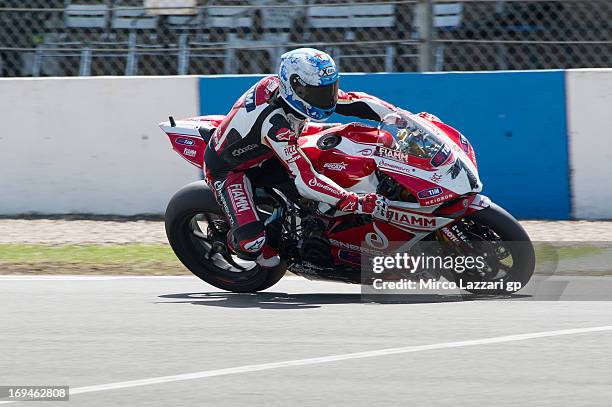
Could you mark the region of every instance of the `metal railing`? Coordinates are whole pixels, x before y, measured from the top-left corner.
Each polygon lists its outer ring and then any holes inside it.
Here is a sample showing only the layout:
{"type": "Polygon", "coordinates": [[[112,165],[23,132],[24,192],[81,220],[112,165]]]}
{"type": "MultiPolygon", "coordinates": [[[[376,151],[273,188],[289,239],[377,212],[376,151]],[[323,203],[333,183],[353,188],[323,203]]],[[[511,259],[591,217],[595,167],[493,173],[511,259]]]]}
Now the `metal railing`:
{"type": "Polygon", "coordinates": [[[302,46],[320,48],[332,54],[343,72],[380,72],[570,68],[612,66],[612,0],[471,0],[467,1],[435,0],[364,1],[294,0],[203,1],[195,0],[87,0],[83,1],[55,0],[0,0],[0,76],[154,75],[236,73],[274,73],[280,55],[287,50],[302,46]]]}

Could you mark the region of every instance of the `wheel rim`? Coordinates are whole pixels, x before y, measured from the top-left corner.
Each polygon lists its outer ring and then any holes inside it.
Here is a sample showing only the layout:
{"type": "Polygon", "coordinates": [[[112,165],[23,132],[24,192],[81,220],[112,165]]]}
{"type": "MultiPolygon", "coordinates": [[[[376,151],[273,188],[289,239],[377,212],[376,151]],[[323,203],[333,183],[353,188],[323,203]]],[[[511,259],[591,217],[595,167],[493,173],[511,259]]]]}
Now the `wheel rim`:
{"type": "Polygon", "coordinates": [[[485,257],[486,268],[478,270],[470,270],[458,276],[481,281],[496,281],[505,279],[513,274],[514,267],[518,265],[515,256],[514,244],[519,242],[506,242],[490,227],[470,219],[464,219],[463,224],[466,229],[466,234],[469,238],[470,243],[478,243],[474,251],[485,257]]]}
{"type": "Polygon", "coordinates": [[[251,279],[259,273],[260,268],[254,261],[248,261],[238,258],[227,246],[226,238],[229,227],[224,217],[211,213],[193,213],[186,217],[181,228],[182,240],[192,247],[193,260],[206,266],[207,271],[219,279],[230,282],[234,282],[251,279]]]}

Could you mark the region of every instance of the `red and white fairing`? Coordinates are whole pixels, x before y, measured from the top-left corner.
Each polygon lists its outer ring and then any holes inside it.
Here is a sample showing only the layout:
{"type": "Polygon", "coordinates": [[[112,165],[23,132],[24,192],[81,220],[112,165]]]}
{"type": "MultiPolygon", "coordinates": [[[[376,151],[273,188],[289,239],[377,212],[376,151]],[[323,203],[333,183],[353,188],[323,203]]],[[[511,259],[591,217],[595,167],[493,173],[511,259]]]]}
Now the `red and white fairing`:
{"type": "Polygon", "coordinates": [[[460,211],[466,211],[482,188],[482,184],[479,179],[474,151],[466,138],[450,126],[429,117],[412,116],[416,122],[441,142],[437,153],[431,157],[423,158],[404,153],[394,147],[395,139],[391,134],[383,130],[357,123],[340,126],[318,133],[301,137],[300,145],[312,162],[315,169],[333,180],[346,189],[358,193],[367,193],[376,192],[378,181],[375,171],[377,170],[393,178],[407,190],[416,202],[392,201],[388,221],[403,228],[427,231],[435,230],[454,221],[444,216],[436,216],[431,214],[443,204],[463,196],[462,208],[452,207],[442,213],[451,215],[460,211]],[[341,136],[341,140],[334,148],[326,148],[325,140],[332,135],[341,136]],[[467,172],[473,176],[471,182],[467,172]]]}
{"type": "Polygon", "coordinates": [[[203,162],[204,152],[207,145],[198,129],[202,128],[211,131],[219,126],[224,117],[223,115],[208,115],[178,120],[172,125],[169,121],[160,123],[159,126],[165,132],[169,138],[173,148],[179,155],[192,164],[200,168],[203,168],[203,162]]]}
{"type": "MultiPolygon", "coordinates": [[[[377,219],[368,224],[348,229],[340,226],[352,215],[337,211],[330,219],[332,223],[326,234],[332,248],[332,254],[338,263],[359,264],[359,252],[382,253],[390,242],[406,242],[409,246],[432,232],[443,228],[459,218],[489,206],[490,200],[479,193],[482,189],[474,151],[471,145],[460,132],[430,114],[411,115],[413,122],[425,134],[437,143],[434,154],[420,156],[400,151],[395,136],[385,130],[360,123],[333,126],[309,123],[298,140],[299,145],[317,172],[329,178],[345,189],[360,194],[375,193],[379,184],[377,171],[392,178],[405,189],[409,201],[391,201],[387,219],[377,219]]],[[[201,168],[206,144],[198,129],[210,130],[218,127],[224,116],[202,116],[177,121],[173,127],[170,122],[164,122],[159,125],[169,137],[174,150],[191,163],[201,168]]]]}

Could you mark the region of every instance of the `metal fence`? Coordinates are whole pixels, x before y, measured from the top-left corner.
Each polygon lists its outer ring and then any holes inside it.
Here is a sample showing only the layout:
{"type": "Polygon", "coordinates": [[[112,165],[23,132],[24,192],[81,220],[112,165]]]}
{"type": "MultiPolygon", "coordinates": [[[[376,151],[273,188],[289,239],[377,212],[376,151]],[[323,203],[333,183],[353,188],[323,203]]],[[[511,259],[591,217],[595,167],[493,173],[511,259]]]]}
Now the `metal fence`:
{"type": "Polygon", "coordinates": [[[529,1],[465,0],[346,1],[314,0],[208,0],[94,0],[78,1],[56,0],[0,0],[0,76],[145,75],[244,73],[267,73],[274,72],[280,53],[301,46],[318,47],[332,54],[343,72],[380,72],[567,68],[612,66],[612,0],[533,0],[529,1]]]}

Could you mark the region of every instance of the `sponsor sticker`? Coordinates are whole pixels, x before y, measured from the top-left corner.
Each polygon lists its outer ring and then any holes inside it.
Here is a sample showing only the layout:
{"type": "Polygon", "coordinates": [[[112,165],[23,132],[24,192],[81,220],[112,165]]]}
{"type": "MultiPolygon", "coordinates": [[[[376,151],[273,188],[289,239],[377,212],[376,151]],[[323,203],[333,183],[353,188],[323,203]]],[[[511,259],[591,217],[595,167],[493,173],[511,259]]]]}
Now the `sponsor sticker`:
{"type": "Polygon", "coordinates": [[[306,261],[302,261],[297,263],[290,265],[288,269],[293,272],[301,274],[313,275],[317,275],[325,269],[312,263],[306,261]]]}
{"type": "Polygon", "coordinates": [[[253,241],[245,243],[243,246],[245,251],[252,252],[256,252],[260,250],[263,245],[265,241],[265,237],[262,236],[253,241]]]}
{"type": "Polygon", "coordinates": [[[332,75],[336,73],[336,68],[333,66],[330,66],[323,68],[319,71],[319,75],[322,76],[328,76],[332,75]]]}
{"type": "Polygon", "coordinates": [[[286,157],[285,162],[289,164],[293,163],[298,160],[299,156],[296,145],[290,145],[284,148],[284,152],[286,157]]]}
{"type": "Polygon", "coordinates": [[[411,167],[402,162],[400,162],[393,160],[389,160],[381,159],[379,164],[379,168],[386,169],[401,173],[410,175],[415,169],[411,167]]]}
{"type": "Polygon", "coordinates": [[[387,213],[387,218],[390,222],[395,223],[399,225],[404,225],[412,227],[432,228],[436,228],[436,219],[432,217],[428,217],[406,212],[393,209],[389,209],[387,213]]]}
{"type": "Polygon", "coordinates": [[[448,227],[448,226],[441,229],[441,231],[447,238],[453,242],[458,243],[468,242],[470,240],[457,225],[455,225],[448,227]]]}
{"type": "Polygon", "coordinates": [[[423,206],[427,206],[437,204],[445,201],[453,197],[455,195],[451,193],[452,194],[447,194],[429,199],[423,202],[423,206]]]}
{"type": "Polygon", "coordinates": [[[295,135],[290,129],[286,128],[281,128],[276,132],[275,137],[277,141],[290,141],[296,139],[295,135]]]}
{"type": "Polygon", "coordinates": [[[237,157],[238,157],[243,154],[254,149],[258,147],[258,145],[256,144],[252,144],[241,148],[236,149],[232,151],[232,156],[237,157]]]}
{"type": "Polygon", "coordinates": [[[375,249],[386,249],[389,245],[389,241],[387,237],[377,227],[375,223],[372,224],[374,232],[367,233],[365,237],[365,242],[371,247],[375,249]]]}
{"type": "Polygon", "coordinates": [[[194,139],[193,141],[192,139],[179,137],[174,141],[178,144],[184,145],[187,146],[193,146],[195,143],[194,139]]]}
{"type": "Polygon", "coordinates": [[[347,168],[348,164],[343,162],[339,163],[326,163],[322,166],[325,168],[334,171],[343,171],[347,168]]]}
{"type": "Polygon", "coordinates": [[[226,216],[229,221],[231,226],[235,226],[235,217],[231,211],[230,213],[229,207],[227,201],[224,196],[224,194],[219,194],[217,195],[221,203],[223,210],[226,215],[226,216]]]}
{"type": "Polygon", "coordinates": [[[363,156],[369,156],[373,155],[374,151],[372,148],[367,148],[358,151],[356,152],[363,156]]]}
{"type": "Polygon", "coordinates": [[[349,243],[331,238],[329,238],[329,242],[334,246],[344,249],[375,255],[380,255],[384,253],[383,251],[368,248],[364,246],[362,247],[349,243]]]}
{"type": "Polygon", "coordinates": [[[236,213],[239,213],[251,210],[251,206],[248,198],[242,184],[232,184],[227,187],[233,208],[236,213]]]}
{"type": "Polygon", "coordinates": [[[327,191],[330,195],[337,197],[343,198],[344,197],[343,193],[334,187],[326,183],[321,182],[318,178],[314,177],[307,182],[307,183],[311,188],[321,190],[327,191]]]}
{"type": "Polygon", "coordinates": [[[197,151],[193,149],[186,148],[183,150],[183,154],[190,157],[195,157],[197,153],[197,151]]]}
{"type": "Polygon", "coordinates": [[[392,149],[385,147],[380,146],[377,151],[378,155],[382,157],[402,162],[408,162],[409,158],[408,159],[408,154],[402,152],[398,150],[392,149]]]}
{"type": "Polygon", "coordinates": [[[246,111],[249,112],[253,111],[256,107],[255,94],[255,87],[253,87],[246,93],[244,102],[246,111]]]}
{"type": "Polygon", "coordinates": [[[439,195],[443,193],[442,188],[438,187],[434,187],[429,189],[418,192],[418,197],[423,199],[428,198],[434,197],[439,195]]]}

